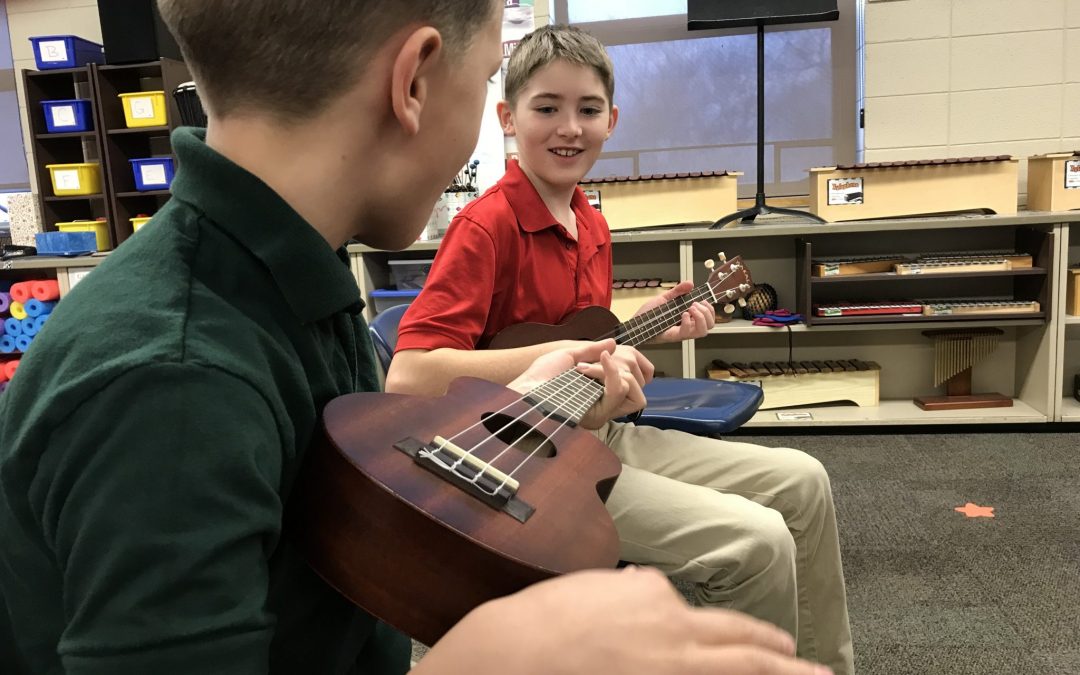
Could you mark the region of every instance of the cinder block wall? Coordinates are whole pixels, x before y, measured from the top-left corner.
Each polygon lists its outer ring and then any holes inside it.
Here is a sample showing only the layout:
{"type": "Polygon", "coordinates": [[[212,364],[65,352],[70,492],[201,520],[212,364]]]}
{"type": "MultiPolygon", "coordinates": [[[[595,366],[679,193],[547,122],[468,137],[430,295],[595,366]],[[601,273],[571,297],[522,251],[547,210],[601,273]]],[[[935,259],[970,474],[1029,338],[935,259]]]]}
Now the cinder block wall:
{"type": "MultiPolygon", "coordinates": [[[[865,161],[1008,154],[1022,158],[1044,152],[1080,149],[1080,0],[867,0],[865,22],[865,161]]],[[[1026,192],[1026,162],[1021,162],[1020,192],[1026,192]]]]}

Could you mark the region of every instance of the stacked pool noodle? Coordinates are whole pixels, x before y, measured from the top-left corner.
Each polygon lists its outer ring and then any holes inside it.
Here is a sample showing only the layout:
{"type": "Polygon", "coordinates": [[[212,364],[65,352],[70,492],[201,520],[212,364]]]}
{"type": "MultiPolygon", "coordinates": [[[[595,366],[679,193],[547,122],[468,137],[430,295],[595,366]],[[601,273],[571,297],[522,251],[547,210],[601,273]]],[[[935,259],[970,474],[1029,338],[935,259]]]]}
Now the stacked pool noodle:
{"type": "Polygon", "coordinates": [[[59,289],[58,282],[54,280],[31,280],[16,283],[0,281],[0,360],[0,392],[4,391],[19,365],[19,358],[6,358],[26,351],[43,326],[59,298],[59,289]]]}

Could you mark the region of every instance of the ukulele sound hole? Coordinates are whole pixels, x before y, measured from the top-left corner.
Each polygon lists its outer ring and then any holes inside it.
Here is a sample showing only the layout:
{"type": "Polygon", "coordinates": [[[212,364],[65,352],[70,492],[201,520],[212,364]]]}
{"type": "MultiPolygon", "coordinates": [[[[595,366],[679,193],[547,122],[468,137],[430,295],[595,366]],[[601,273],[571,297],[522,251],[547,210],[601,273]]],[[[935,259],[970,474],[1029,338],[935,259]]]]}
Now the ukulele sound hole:
{"type": "Polygon", "coordinates": [[[550,458],[556,456],[556,448],[548,437],[530,425],[505,414],[497,413],[484,413],[483,418],[483,423],[488,432],[495,436],[504,443],[528,455],[550,458]]]}

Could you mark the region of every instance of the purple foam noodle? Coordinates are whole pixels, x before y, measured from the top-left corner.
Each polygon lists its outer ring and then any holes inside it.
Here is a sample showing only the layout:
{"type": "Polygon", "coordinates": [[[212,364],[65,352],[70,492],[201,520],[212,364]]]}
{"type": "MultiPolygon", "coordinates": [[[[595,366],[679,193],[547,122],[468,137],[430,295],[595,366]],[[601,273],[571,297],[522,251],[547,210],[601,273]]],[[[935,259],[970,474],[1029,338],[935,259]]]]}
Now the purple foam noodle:
{"type": "Polygon", "coordinates": [[[9,292],[0,292],[0,313],[7,311],[10,306],[11,300],[9,292]]]}

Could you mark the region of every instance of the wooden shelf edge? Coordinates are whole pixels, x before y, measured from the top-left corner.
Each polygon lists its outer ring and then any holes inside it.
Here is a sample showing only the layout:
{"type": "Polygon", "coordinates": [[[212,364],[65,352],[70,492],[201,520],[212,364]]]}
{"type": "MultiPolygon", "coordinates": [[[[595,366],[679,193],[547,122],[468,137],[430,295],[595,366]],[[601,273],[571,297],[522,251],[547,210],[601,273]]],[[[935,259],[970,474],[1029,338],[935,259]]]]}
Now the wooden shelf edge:
{"type": "Polygon", "coordinates": [[[1018,399],[1013,398],[1014,407],[943,411],[922,411],[910,400],[885,400],[875,407],[842,406],[812,407],[783,410],[770,410],[758,411],[744,427],[795,426],[875,426],[910,425],[914,426],[964,424],[1044,423],[1050,421],[1048,417],[1018,399]],[[810,412],[813,420],[780,421],[775,414],[779,412],[810,412]]]}

